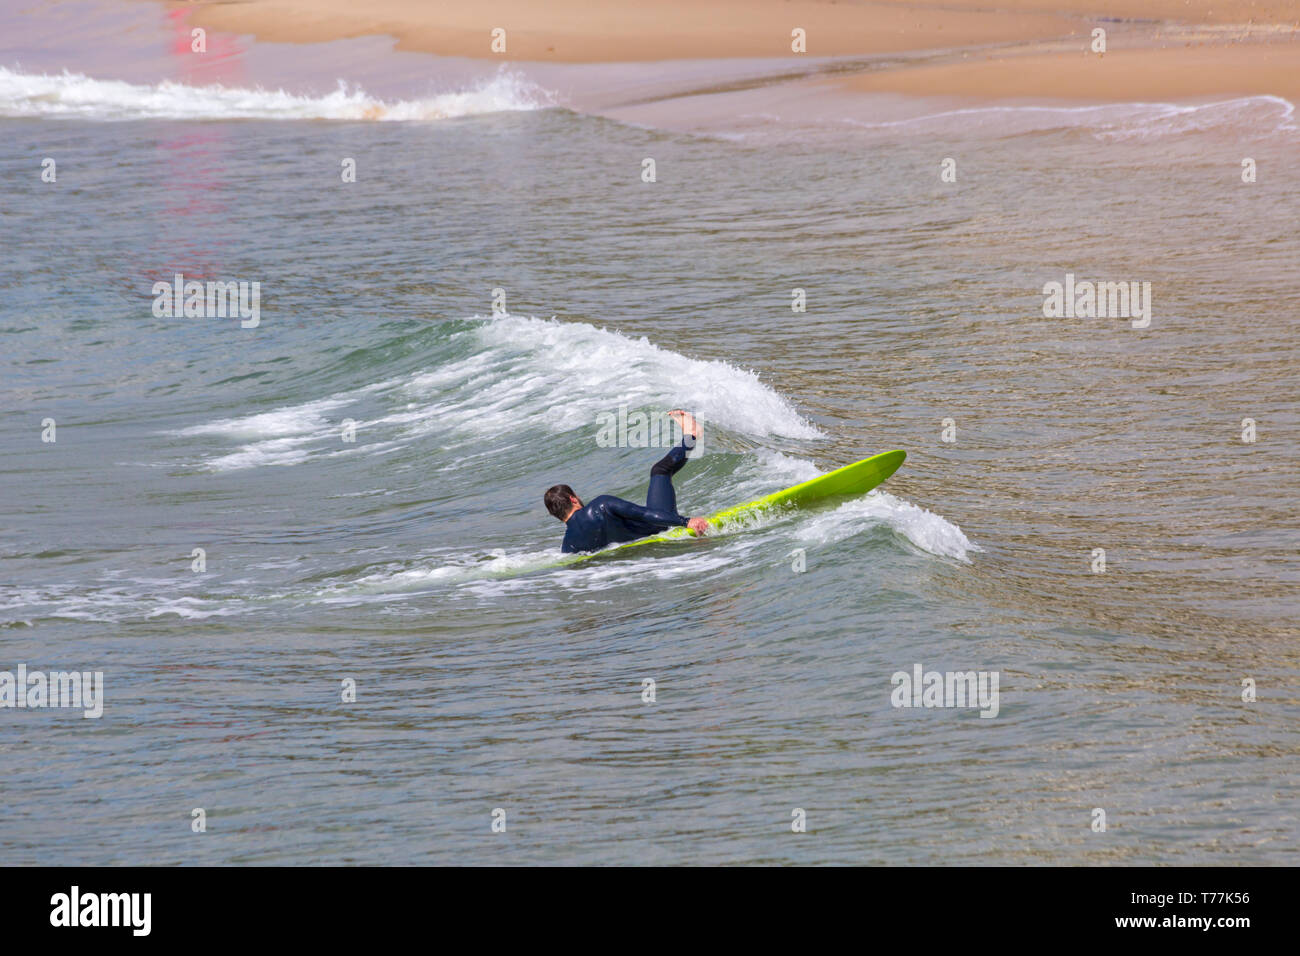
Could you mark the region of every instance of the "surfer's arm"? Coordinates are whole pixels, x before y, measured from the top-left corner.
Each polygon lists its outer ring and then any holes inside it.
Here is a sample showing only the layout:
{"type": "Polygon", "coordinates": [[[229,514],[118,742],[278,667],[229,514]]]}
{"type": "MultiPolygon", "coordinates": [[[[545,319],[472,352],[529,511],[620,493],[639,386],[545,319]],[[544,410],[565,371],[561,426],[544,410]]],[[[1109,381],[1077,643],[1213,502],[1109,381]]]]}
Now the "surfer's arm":
{"type": "Polygon", "coordinates": [[[688,519],[677,513],[647,508],[629,501],[612,497],[605,505],[610,512],[620,518],[627,520],[634,520],[665,527],[674,526],[688,526],[688,519]]]}

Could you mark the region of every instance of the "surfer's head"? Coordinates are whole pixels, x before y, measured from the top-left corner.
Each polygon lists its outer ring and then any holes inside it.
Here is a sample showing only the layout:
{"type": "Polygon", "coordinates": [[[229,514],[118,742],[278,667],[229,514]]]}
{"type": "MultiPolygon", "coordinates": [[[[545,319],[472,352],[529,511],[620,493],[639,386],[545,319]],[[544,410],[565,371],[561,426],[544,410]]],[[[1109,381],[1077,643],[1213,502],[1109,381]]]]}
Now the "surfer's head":
{"type": "Polygon", "coordinates": [[[546,508],[553,516],[562,521],[567,521],[575,509],[582,507],[581,501],[567,484],[557,484],[545,491],[544,500],[546,508]]]}

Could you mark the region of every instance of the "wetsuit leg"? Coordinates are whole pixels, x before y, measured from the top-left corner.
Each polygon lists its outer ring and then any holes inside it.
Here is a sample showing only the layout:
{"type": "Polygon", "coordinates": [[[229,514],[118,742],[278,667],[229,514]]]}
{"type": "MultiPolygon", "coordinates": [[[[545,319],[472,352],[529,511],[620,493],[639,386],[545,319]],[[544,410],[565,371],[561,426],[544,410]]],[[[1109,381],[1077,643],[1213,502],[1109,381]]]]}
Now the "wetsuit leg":
{"type": "Polygon", "coordinates": [[[675,447],[652,467],[650,480],[645,507],[676,514],[676,503],[675,490],[672,483],[672,476],[686,463],[688,450],[684,442],[675,447]]]}

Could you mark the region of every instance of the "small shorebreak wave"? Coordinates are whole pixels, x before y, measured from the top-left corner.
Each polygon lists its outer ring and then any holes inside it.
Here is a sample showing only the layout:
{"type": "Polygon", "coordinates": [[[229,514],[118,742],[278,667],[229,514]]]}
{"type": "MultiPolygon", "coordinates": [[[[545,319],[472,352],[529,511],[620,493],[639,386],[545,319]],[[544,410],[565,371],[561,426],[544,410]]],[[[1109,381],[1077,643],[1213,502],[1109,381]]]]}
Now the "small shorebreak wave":
{"type": "MultiPolygon", "coordinates": [[[[197,441],[203,458],[190,462],[211,473],[305,464],[342,455],[380,455],[404,448],[437,447],[438,454],[420,458],[428,475],[448,477],[463,457],[457,448],[494,458],[533,436],[575,435],[592,426],[597,414],[622,404],[637,408],[689,407],[710,427],[735,435],[748,450],[734,455],[735,465],[716,465],[705,485],[694,489],[703,513],[764,495],[823,473],[810,460],[769,447],[771,442],[815,441],[826,436],[755,372],[723,361],[692,358],[639,337],[585,322],[510,315],[453,320],[417,334],[432,336],[421,346],[425,358],[414,368],[373,367],[378,378],[356,388],[234,418],[200,422],[169,434],[197,441]],[[339,450],[338,421],[345,415],[361,417],[357,428],[368,440],[339,450]]],[[[828,546],[863,533],[887,532],[930,555],[966,563],[976,547],[948,520],[881,491],[827,511],[764,514],[744,536],[723,533],[709,546],[560,567],[558,542],[514,539],[495,549],[471,552],[438,550],[376,562],[312,587],[309,600],[349,605],[461,587],[513,590],[538,587],[537,576],[585,589],[611,586],[668,560],[675,573],[708,571],[742,561],[748,549],[773,537],[828,546]]]]}
{"type": "Polygon", "coordinates": [[[504,69],[474,86],[414,100],[383,101],[341,81],[335,91],[322,96],[300,95],[284,91],[222,86],[193,86],[166,80],[148,85],[92,78],[79,73],[31,74],[0,67],[0,118],[67,118],[97,120],[319,120],[409,122],[432,121],[496,112],[537,110],[557,105],[554,95],[516,72],[504,69]]]}
{"type": "Polygon", "coordinates": [[[385,374],[382,380],[352,390],[238,417],[194,425],[175,432],[226,445],[206,453],[199,468],[219,472],[271,465],[294,465],[331,455],[381,453],[425,438],[472,443],[510,441],[527,435],[564,433],[591,424],[599,412],[615,409],[620,403],[633,407],[689,407],[708,422],[756,442],[768,438],[817,439],[823,434],[755,373],[719,360],[694,359],[647,341],[582,322],[506,315],[463,320],[450,335],[441,334],[442,361],[409,374],[385,374]],[[371,440],[340,452],[336,437],[341,418],[356,417],[366,402],[376,403],[374,417],[359,417],[358,426],[371,440]]]}

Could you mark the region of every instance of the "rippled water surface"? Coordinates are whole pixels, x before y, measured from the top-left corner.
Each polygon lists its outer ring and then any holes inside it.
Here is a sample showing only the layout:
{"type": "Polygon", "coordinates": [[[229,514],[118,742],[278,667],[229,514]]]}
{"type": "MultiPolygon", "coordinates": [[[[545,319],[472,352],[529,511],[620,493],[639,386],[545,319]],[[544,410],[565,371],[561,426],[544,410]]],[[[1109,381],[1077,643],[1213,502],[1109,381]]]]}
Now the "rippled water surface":
{"type": "MultiPolygon", "coordinates": [[[[1297,411],[1300,183],[1291,105],[1263,98],[1214,107],[956,113],[900,125],[735,116],[715,129],[654,130],[547,105],[503,81],[511,110],[408,122],[170,119],[115,91],[118,120],[15,106],[0,120],[2,409],[0,606],[5,668],[103,670],[105,715],[0,710],[0,852],[9,863],[1297,863],[1297,411]],[[706,514],[892,447],[908,451],[905,467],[875,495],[767,519],[751,531],[554,568],[562,528],[541,509],[541,491],[563,480],[583,494],[642,495],[656,449],[599,447],[597,417],[622,405],[649,412],[689,406],[707,426],[707,453],[677,477],[681,509],[706,514]],[[261,323],[154,317],[151,287],[175,275],[261,282],[261,323]],[[1044,318],[1042,287],[1066,276],[1152,283],[1153,321],[1044,318]],[[924,668],[1000,672],[1000,713],[891,707],[892,673],[924,668]],[[807,810],[809,833],[790,833],[793,808],[807,810]],[[1241,157],[1257,160],[1258,182],[1241,183],[1241,157]],[[193,807],[206,808],[208,833],[190,833],[193,807]],[[57,184],[40,182],[42,158],[57,159],[57,184]],[[939,181],[943,158],[957,160],[957,183],[939,181]],[[357,183],[341,183],[342,159],[356,159],[357,183]],[[342,679],[356,680],[357,703],[340,702],[342,679]],[[496,807],[507,810],[507,834],[489,830],[496,807]]],[[[70,90],[16,91],[6,103],[65,102],[70,90]]]]}

